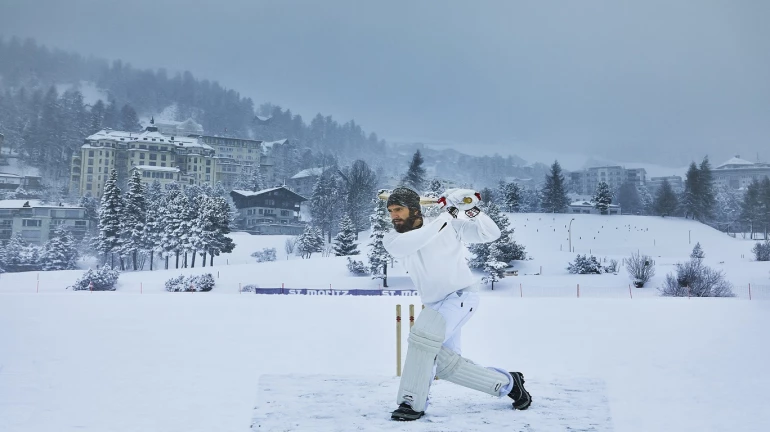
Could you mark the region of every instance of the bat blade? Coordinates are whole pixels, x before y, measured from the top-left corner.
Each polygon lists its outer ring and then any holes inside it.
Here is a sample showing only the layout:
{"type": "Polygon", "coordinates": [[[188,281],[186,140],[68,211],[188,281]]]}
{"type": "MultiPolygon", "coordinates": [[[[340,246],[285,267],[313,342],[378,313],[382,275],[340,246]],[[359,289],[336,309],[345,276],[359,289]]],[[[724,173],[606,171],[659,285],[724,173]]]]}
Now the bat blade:
{"type": "MultiPolygon", "coordinates": [[[[438,198],[420,196],[420,204],[424,206],[427,206],[438,205],[438,198]]],[[[380,192],[382,193],[378,194],[378,198],[382,200],[387,200],[391,194],[387,192],[380,192]]]]}

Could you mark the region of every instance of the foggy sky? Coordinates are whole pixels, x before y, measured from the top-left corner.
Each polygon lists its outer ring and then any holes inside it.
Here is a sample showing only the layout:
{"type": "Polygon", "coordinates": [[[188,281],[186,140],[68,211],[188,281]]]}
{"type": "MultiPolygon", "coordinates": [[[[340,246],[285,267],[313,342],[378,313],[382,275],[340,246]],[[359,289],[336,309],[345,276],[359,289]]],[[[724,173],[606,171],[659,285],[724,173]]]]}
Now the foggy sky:
{"type": "Polygon", "coordinates": [[[412,140],[462,144],[464,151],[515,153],[526,158],[538,151],[585,153],[620,160],[680,165],[708,154],[716,164],[739,152],[743,158],[770,160],[770,2],[760,0],[620,1],[389,1],[125,0],[0,0],[0,36],[33,37],[46,45],[128,62],[136,67],[191,71],[196,77],[214,80],[260,103],[269,101],[301,114],[307,123],[318,112],[333,115],[339,122],[355,119],[363,128],[391,141],[412,140]]]}

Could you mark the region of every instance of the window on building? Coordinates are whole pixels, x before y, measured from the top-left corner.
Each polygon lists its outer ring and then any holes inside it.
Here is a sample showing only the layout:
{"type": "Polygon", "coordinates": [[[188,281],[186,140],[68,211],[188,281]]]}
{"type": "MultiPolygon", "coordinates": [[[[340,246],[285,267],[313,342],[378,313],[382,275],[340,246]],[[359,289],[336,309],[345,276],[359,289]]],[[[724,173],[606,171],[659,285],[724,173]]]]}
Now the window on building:
{"type": "Polygon", "coordinates": [[[94,159],[89,159],[88,161],[88,165],[94,165],[94,159]]]}
{"type": "Polygon", "coordinates": [[[259,209],[258,212],[260,215],[263,214],[264,209],[263,211],[263,209],[259,209]]]}
{"type": "Polygon", "coordinates": [[[42,226],[42,220],[34,219],[23,219],[23,221],[22,226],[27,227],[38,227],[42,226]]]}
{"type": "Polygon", "coordinates": [[[167,155],[163,154],[161,156],[161,161],[166,161],[167,159],[167,155]]]}
{"type": "Polygon", "coordinates": [[[87,174],[93,174],[93,167],[88,167],[87,170],[87,174]]]}
{"type": "Polygon", "coordinates": [[[142,152],[139,156],[140,161],[141,160],[145,160],[145,154],[143,153],[142,152]]]}

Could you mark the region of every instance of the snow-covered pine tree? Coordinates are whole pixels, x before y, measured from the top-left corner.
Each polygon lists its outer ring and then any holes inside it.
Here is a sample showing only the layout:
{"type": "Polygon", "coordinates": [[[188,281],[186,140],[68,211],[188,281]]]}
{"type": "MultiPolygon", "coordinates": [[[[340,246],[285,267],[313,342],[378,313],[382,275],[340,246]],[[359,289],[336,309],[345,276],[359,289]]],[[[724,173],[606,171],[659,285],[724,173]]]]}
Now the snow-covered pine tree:
{"type": "Polygon", "coordinates": [[[310,201],[310,211],[314,225],[320,228],[323,234],[326,233],[330,242],[334,225],[337,219],[341,215],[340,209],[343,203],[342,197],[340,195],[339,187],[336,176],[336,169],[332,168],[326,170],[319,178],[314,187],[310,201]]]}
{"type": "Polygon", "coordinates": [[[569,204],[569,199],[566,190],[565,180],[559,163],[556,160],[551,167],[550,173],[545,175],[545,184],[541,192],[541,208],[543,212],[550,213],[561,213],[566,212],[569,204]]]}
{"type": "Polygon", "coordinates": [[[147,207],[144,195],[144,189],[141,181],[141,177],[138,170],[134,169],[129,179],[125,196],[121,221],[122,225],[121,229],[122,233],[121,242],[121,246],[122,254],[130,259],[134,270],[138,270],[138,254],[145,251],[145,231],[147,220],[147,207]]]}
{"type": "Polygon", "coordinates": [[[165,202],[162,187],[157,179],[144,188],[146,211],[143,242],[141,247],[150,253],[150,270],[154,270],[155,253],[163,254],[162,236],[164,231],[165,220],[163,218],[165,202]]]}
{"type": "Polygon", "coordinates": [[[383,239],[386,233],[390,230],[392,226],[388,219],[387,206],[385,201],[377,198],[373,200],[375,206],[374,213],[370,216],[371,228],[368,258],[369,269],[373,279],[378,278],[383,279],[383,287],[387,287],[387,265],[391,258],[383,246],[383,239]]]}
{"type": "Polygon", "coordinates": [[[699,176],[700,172],[697,166],[694,162],[691,162],[686,175],[684,192],[680,204],[686,218],[689,217],[696,219],[700,217],[699,200],[699,188],[700,180],[699,176]]]}
{"type": "Polygon", "coordinates": [[[134,108],[127,104],[122,107],[120,114],[120,126],[121,130],[129,132],[138,132],[142,130],[141,124],[139,122],[138,116],[134,108]]]}
{"type": "Polygon", "coordinates": [[[407,171],[402,181],[403,185],[415,191],[420,195],[423,191],[425,180],[426,171],[423,166],[424,160],[419,150],[417,150],[413,156],[407,171]]]}
{"type": "Polygon", "coordinates": [[[494,288],[494,283],[498,281],[504,277],[504,269],[508,266],[507,262],[503,261],[504,258],[503,253],[500,249],[498,244],[494,242],[489,245],[487,260],[484,264],[483,269],[486,274],[481,280],[485,283],[490,283],[492,291],[494,288]]]}
{"type": "Polygon", "coordinates": [[[708,156],[705,156],[700,165],[698,171],[698,207],[701,221],[711,220],[713,217],[714,208],[716,204],[716,194],[712,171],[708,156]]]}
{"type": "Polygon", "coordinates": [[[344,256],[357,255],[360,253],[355,242],[356,238],[356,235],[352,220],[348,216],[344,216],[340,223],[339,231],[334,241],[334,252],[335,256],[344,256]]]}
{"type": "Polygon", "coordinates": [[[78,257],[78,253],[74,239],[69,231],[60,225],[56,229],[52,238],[42,247],[41,254],[42,269],[47,271],[52,270],[66,270],[75,269],[78,257]]]}
{"type": "Polygon", "coordinates": [[[676,215],[679,207],[679,203],[676,194],[667,179],[664,179],[660,187],[657,191],[653,205],[653,214],[660,216],[669,216],[676,215]]]}
{"type": "Polygon", "coordinates": [[[501,236],[493,242],[489,243],[479,243],[470,245],[469,250],[474,256],[468,261],[471,268],[483,269],[486,263],[489,259],[489,251],[492,244],[496,245],[496,247],[500,252],[499,260],[506,263],[515,260],[522,260],[526,258],[525,247],[516,243],[512,238],[513,230],[510,226],[510,222],[506,215],[500,212],[499,207],[493,203],[486,203],[482,205],[482,209],[496,224],[501,232],[501,236]]]}
{"type": "Polygon", "coordinates": [[[181,253],[188,247],[187,236],[190,226],[190,220],[188,216],[190,204],[186,195],[180,189],[171,189],[166,194],[164,200],[164,213],[160,216],[164,221],[161,240],[166,256],[170,254],[175,254],[176,260],[176,268],[179,268],[179,258],[181,253]]]}
{"type": "Polygon", "coordinates": [[[705,254],[699,242],[696,242],[696,244],[693,249],[690,255],[691,260],[692,259],[697,259],[701,260],[705,258],[705,254]]]}
{"type": "Polygon", "coordinates": [[[517,183],[512,182],[507,183],[503,181],[500,181],[497,192],[501,202],[498,203],[503,210],[507,212],[517,212],[521,209],[522,189],[517,183]]]}
{"type": "Polygon", "coordinates": [[[593,199],[595,208],[600,211],[600,213],[604,215],[608,213],[609,206],[612,201],[611,192],[607,183],[603,181],[600,181],[597,186],[593,199]]]}
{"type": "Polygon", "coordinates": [[[121,192],[117,184],[117,170],[113,169],[108,179],[105,183],[99,211],[99,236],[97,240],[97,250],[102,253],[105,259],[104,262],[109,258],[111,265],[114,269],[114,254],[120,251],[121,237],[121,221],[122,207],[121,192]]]}
{"type": "Polygon", "coordinates": [[[232,221],[231,216],[233,212],[228,200],[222,197],[216,196],[207,198],[207,208],[210,209],[207,214],[210,219],[209,225],[213,231],[206,231],[206,245],[209,256],[209,265],[213,267],[213,258],[223,253],[229,253],[233,251],[235,247],[235,243],[228,235],[231,231],[231,227],[232,221]]]}
{"type": "Polygon", "coordinates": [[[623,212],[629,214],[642,214],[642,205],[637,185],[630,181],[625,181],[620,187],[617,194],[617,199],[614,200],[620,205],[623,212]]]}
{"type": "Polygon", "coordinates": [[[316,231],[315,228],[308,224],[300,235],[298,236],[296,248],[300,255],[303,259],[310,258],[313,252],[315,252],[317,246],[315,236],[316,231]]]}
{"type": "Polygon", "coordinates": [[[640,210],[642,215],[649,215],[653,214],[654,198],[650,193],[647,187],[643,186],[637,186],[637,193],[639,197],[640,203],[640,210]]]}

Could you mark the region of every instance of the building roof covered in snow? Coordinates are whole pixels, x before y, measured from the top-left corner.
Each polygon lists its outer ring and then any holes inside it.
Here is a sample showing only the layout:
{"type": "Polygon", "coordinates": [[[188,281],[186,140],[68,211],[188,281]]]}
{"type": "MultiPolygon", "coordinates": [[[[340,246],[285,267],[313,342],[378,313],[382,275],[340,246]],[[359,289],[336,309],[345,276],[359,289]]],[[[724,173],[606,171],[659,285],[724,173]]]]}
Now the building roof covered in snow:
{"type": "Polygon", "coordinates": [[[277,145],[282,145],[288,142],[288,139],[284,139],[280,140],[267,142],[262,142],[262,147],[266,150],[270,150],[274,145],[279,144],[277,145]]]}
{"type": "Polygon", "coordinates": [[[735,168],[743,168],[750,167],[756,164],[745,159],[741,159],[739,155],[736,156],[728,160],[722,164],[716,167],[716,169],[735,168]]]}
{"type": "Polygon", "coordinates": [[[32,199],[28,200],[24,199],[17,199],[15,200],[0,200],[0,209],[11,209],[32,208],[54,208],[75,209],[79,209],[83,207],[72,205],[61,205],[53,203],[49,203],[45,204],[41,201],[32,199]]]}
{"type": "Polygon", "coordinates": [[[324,170],[323,168],[317,167],[315,168],[309,168],[301,171],[291,177],[292,179],[296,179],[314,176],[320,176],[323,174],[324,170]]]}
{"type": "MultiPolygon", "coordinates": [[[[128,132],[109,129],[104,129],[85,138],[93,147],[93,143],[97,143],[103,141],[121,142],[156,143],[171,144],[180,147],[187,147],[200,148],[213,151],[213,147],[200,141],[195,137],[167,135],[160,132],[155,127],[151,126],[141,132],[128,132]]],[[[83,146],[89,146],[88,143],[83,146]]]]}

